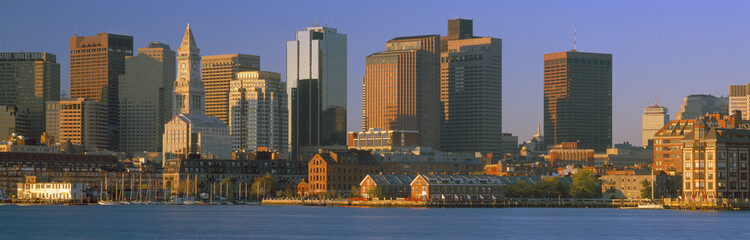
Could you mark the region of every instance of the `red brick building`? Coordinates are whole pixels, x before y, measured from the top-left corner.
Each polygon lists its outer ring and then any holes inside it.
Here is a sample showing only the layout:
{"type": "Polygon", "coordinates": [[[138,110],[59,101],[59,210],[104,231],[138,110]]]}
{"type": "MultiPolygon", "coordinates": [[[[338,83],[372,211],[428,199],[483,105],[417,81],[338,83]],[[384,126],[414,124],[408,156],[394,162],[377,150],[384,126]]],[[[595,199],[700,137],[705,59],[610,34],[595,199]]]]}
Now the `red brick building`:
{"type": "Polygon", "coordinates": [[[309,194],[324,194],[329,193],[337,195],[350,195],[352,186],[358,186],[362,179],[369,174],[379,174],[382,170],[382,164],[375,159],[368,151],[349,151],[347,152],[329,152],[316,154],[308,163],[308,168],[309,194]]]}
{"type": "Polygon", "coordinates": [[[360,183],[360,190],[362,198],[371,198],[388,199],[407,198],[411,196],[411,184],[416,175],[367,175],[360,183]]]}

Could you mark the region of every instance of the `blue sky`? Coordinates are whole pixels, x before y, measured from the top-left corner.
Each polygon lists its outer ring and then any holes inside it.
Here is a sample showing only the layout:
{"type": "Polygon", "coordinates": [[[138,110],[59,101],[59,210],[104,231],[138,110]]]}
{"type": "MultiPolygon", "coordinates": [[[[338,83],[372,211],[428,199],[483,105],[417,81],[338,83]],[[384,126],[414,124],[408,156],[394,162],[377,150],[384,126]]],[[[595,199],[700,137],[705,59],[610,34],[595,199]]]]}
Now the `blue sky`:
{"type": "Polygon", "coordinates": [[[519,136],[520,142],[529,138],[543,121],[542,54],[570,50],[573,46],[573,23],[578,22],[578,51],[613,53],[613,139],[615,143],[626,141],[640,145],[641,112],[648,102],[653,104],[654,93],[658,92],[659,104],[668,107],[673,119],[685,95],[696,94],[728,95],[728,85],[750,83],[750,62],[746,59],[750,53],[749,2],[745,1],[382,1],[61,1],[4,1],[0,2],[0,51],[46,51],[57,55],[61,68],[62,89],[69,93],[69,37],[78,34],[84,36],[107,32],[134,36],[136,48],[146,46],[150,40],[168,43],[176,51],[187,23],[191,24],[202,55],[238,53],[260,55],[262,70],[285,73],[285,41],[294,39],[294,31],[316,24],[326,24],[348,35],[348,130],[359,130],[361,126],[361,78],[364,73],[364,58],[369,54],[384,50],[386,41],[394,37],[427,34],[446,34],[446,20],[459,17],[474,19],[474,35],[503,38],[503,130],[519,136]]]}

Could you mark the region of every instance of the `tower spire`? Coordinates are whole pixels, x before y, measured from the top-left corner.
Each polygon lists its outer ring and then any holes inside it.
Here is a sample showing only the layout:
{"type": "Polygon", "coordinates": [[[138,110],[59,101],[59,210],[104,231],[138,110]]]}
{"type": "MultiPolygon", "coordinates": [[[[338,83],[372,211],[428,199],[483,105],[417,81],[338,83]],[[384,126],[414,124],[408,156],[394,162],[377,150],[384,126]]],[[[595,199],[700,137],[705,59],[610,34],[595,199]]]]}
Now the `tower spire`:
{"type": "Polygon", "coordinates": [[[578,23],[574,22],[574,46],[573,51],[577,51],[577,24],[578,23]]]}

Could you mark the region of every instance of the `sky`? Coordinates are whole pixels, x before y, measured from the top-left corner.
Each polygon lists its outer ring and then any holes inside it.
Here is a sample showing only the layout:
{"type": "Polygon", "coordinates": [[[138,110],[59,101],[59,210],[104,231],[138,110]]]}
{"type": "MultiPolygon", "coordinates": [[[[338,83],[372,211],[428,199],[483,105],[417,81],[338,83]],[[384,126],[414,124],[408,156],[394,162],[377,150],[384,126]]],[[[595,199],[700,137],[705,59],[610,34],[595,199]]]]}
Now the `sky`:
{"type": "Polygon", "coordinates": [[[88,36],[103,32],[134,36],[134,48],[146,47],[150,41],[159,41],[169,44],[175,52],[189,22],[202,56],[235,53],[259,55],[261,59],[261,70],[279,72],[285,80],[285,42],[294,39],[295,31],[317,24],[335,28],[348,36],[348,131],[361,131],[361,79],[364,73],[365,56],[385,49],[385,42],[394,37],[429,34],[447,35],[447,20],[457,18],[474,19],[474,35],[503,38],[503,131],[518,136],[521,142],[530,138],[536,131],[536,126],[543,123],[543,54],[571,50],[573,46],[574,23],[577,27],[578,52],[613,53],[613,142],[640,145],[642,110],[658,96],[658,104],[667,107],[673,120],[685,96],[692,94],[728,95],[728,85],[750,83],[750,70],[748,58],[750,54],[750,13],[750,1],[639,1],[467,1],[324,1],[26,1],[4,0],[0,3],[0,52],[49,52],[57,55],[57,62],[61,64],[61,89],[69,93],[69,38],[75,35],[88,36]]]}

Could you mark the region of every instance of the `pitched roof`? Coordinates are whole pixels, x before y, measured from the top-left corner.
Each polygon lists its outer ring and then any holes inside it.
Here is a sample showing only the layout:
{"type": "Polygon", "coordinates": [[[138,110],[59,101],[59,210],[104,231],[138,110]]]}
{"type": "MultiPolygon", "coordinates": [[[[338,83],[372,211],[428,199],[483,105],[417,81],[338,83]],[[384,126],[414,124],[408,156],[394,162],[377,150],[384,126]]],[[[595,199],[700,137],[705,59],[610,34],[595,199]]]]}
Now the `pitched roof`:
{"type": "Polygon", "coordinates": [[[378,186],[409,186],[414,179],[415,179],[417,175],[368,175],[373,181],[378,186]]]}

